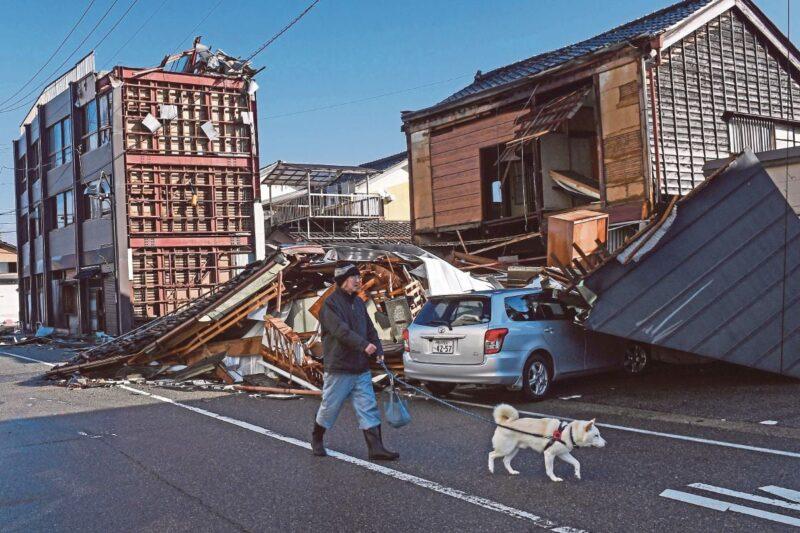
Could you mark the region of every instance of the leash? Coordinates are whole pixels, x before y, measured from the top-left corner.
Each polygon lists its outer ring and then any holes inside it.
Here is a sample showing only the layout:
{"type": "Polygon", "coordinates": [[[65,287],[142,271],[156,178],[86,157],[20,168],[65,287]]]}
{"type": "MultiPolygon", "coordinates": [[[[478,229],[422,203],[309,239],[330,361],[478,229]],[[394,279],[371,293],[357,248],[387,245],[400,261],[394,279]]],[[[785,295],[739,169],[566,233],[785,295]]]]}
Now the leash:
{"type": "Polygon", "coordinates": [[[451,403],[437,397],[420,388],[410,384],[396,376],[386,365],[382,360],[380,364],[390,378],[392,388],[395,381],[431,400],[459,413],[475,419],[507,430],[550,441],[547,445],[545,449],[550,447],[556,442],[566,445],[560,437],[561,433],[561,424],[559,421],[559,428],[556,435],[545,435],[536,433],[528,432],[498,423],[491,419],[487,418],[465,409],[459,407],[451,403]]]}

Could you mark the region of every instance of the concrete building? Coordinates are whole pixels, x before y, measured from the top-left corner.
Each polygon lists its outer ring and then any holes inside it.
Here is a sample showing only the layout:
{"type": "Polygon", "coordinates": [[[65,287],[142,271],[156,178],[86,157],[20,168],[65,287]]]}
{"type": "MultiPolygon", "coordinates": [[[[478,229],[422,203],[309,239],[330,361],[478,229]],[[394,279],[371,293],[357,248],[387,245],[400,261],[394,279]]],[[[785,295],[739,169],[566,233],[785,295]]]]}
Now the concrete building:
{"type": "Polygon", "coordinates": [[[115,335],[168,312],[233,277],[241,267],[258,256],[256,235],[263,230],[259,192],[254,71],[248,64],[197,43],[193,49],[166,57],[158,67],[145,69],[117,66],[108,71],[96,71],[93,53],[45,88],[21,125],[20,136],[14,143],[21,324],[30,330],[41,324],[76,333],[104,332],[115,335]]]}

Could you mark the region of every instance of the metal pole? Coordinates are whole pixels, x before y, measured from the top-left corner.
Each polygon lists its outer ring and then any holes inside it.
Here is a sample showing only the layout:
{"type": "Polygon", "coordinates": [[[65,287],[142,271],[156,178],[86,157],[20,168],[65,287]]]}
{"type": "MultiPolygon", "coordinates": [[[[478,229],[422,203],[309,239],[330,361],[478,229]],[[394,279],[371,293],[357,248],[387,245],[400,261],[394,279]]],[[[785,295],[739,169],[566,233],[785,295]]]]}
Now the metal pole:
{"type": "Polygon", "coordinates": [[[310,220],[312,215],[311,200],[311,184],[310,171],[306,171],[307,185],[307,197],[308,211],[308,215],[306,223],[307,228],[307,238],[310,242],[310,220]]]}

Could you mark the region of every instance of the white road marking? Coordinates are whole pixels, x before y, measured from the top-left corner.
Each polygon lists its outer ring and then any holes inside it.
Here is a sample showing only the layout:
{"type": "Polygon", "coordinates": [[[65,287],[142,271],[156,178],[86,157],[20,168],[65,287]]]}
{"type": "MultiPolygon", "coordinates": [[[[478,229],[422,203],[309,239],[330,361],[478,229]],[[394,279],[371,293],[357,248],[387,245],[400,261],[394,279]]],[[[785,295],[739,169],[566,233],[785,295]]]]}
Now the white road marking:
{"type": "MultiPolygon", "coordinates": [[[[596,423],[597,426],[612,429],[629,432],[647,435],[686,441],[756,452],[795,458],[800,458],[800,452],[796,452],[753,446],[729,442],[677,434],[668,433],[606,423],[596,423]]],[[[553,415],[520,410],[519,412],[522,414],[546,418],[555,418],[568,421],[575,420],[574,418],[553,415]]],[[[449,400],[453,403],[483,408],[492,410],[495,407],[482,404],[457,400],[459,401],[449,400]]]]}
{"type": "Polygon", "coordinates": [[[27,357],[17,354],[9,352],[1,351],[0,350],[0,354],[7,355],[17,358],[46,365],[50,367],[56,366],[55,364],[35,359],[27,357]]]}
{"type": "Polygon", "coordinates": [[[722,512],[729,511],[784,524],[796,527],[800,527],[800,519],[785,515],[778,514],[749,507],[679,491],[668,489],[659,494],[661,496],[670,499],[722,512]]]}
{"type": "MultiPolygon", "coordinates": [[[[551,530],[560,533],[587,533],[585,530],[559,525],[549,520],[526,511],[521,510],[481,497],[469,494],[457,489],[445,486],[435,482],[341,453],[328,449],[329,456],[383,475],[411,483],[415,485],[480,507],[516,518],[524,519],[538,527],[551,530]]],[[[280,434],[263,427],[178,402],[174,400],[121,384],[119,388],[188,410],[286,443],[310,450],[310,443],[280,434]]],[[[12,356],[53,367],[54,364],[18,355],[13,353],[0,351],[0,354],[12,356]]]]}
{"type": "MultiPolygon", "coordinates": [[[[405,481],[417,486],[493,511],[513,517],[527,520],[535,526],[563,533],[578,533],[584,531],[559,525],[545,518],[481,497],[469,494],[457,489],[445,486],[433,481],[409,474],[338,452],[329,450],[329,456],[337,459],[398,480],[405,481]]],[[[263,427],[216,413],[131,387],[122,384],[119,388],[185,409],[271,438],[291,445],[310,450],[311,446],[308,442],[283,435],[263,427]]]]}
{"type": "Polygon", "coordinates": [[[783,501],[733,490],[702,483],[694,483],[687,486],[697,489],[751,501],[758,503],[776,506],[795,511],[800,511],[800,504],[794,503],[790,503],[783,501]]]}
{"type": "Polygon", "coordinates": [[[779,496],[788,500],[800,503],[800,491],[793,490],[781,487],[770,485],[771,486],[760,487],[759,491],[760,490],[772,494],[779,496]]]}

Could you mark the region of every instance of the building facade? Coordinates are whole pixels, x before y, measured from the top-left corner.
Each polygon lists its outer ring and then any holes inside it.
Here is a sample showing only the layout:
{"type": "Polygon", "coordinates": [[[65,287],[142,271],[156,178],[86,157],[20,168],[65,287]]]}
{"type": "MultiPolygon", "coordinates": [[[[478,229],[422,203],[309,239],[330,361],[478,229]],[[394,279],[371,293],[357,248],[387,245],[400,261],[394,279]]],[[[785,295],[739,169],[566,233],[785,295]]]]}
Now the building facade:
{"type": "Polygon", "coordinates": [[[659,205],[687,193],[704,180],[703,163],[749,148],[760,151],[800,144],[800,93],[798,51],[751,0],[685,0],[586,40],[484,73],[478,72],[473,83],[432,107],[402,114],[410,155],[413,233],[417,244],[454,243],[454,247],[485,242],[504,243],[492,253],[542,256],[546,250],[548,216],[579,208],[608,212],[611,231],[631,231],[659,205]]]}
{"type": "Polygon", "coordinates": [[[145,69],[118,67],[106,72],[96,72],[92,53],[46,88],[21,125],[20,136],[14,143],[21,323],[26,330],[44,324],[75,333],[105,332],[114,336],[170,311],[226,281],[257,256],[256,236],[264,222],[254,223],[260,212],[255,92],[248,64],[229,69],[231,59],[197,43],[194,49],[166,58],[159,67],[145,69]],[[213,65],[226,64],[225,74],[210,67],[209,57],[217,58],[213,65]]]}

